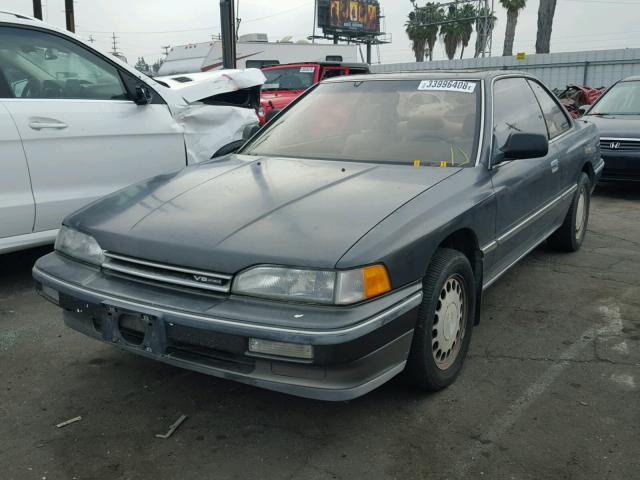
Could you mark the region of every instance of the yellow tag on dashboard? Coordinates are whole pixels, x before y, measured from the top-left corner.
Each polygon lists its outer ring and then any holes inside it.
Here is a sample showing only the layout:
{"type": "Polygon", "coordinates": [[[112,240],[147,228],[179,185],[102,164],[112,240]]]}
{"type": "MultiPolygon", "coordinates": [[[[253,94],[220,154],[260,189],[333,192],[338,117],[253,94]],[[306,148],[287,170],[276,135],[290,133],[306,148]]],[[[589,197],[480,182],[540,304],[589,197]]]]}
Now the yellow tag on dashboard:
{"type": "Polygon", "coordinates": [[[414,164],[413,162],[414,167],[420,167],[421,165],[421,160],[414,160],[414,164]]]}
{"type": "Polygon", "coordinates": [[[442,168],[446,168],[447,166],[447,162],[445,161],[441,161],[440,163],[440,167],[442,168]]]}

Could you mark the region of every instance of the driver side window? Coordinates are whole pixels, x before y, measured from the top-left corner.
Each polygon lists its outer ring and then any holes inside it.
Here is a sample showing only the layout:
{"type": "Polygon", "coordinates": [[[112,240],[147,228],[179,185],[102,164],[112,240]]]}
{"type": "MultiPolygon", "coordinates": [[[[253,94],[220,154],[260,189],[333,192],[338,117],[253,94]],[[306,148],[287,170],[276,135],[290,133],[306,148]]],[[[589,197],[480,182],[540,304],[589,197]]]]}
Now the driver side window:
{"type": "Polygon", "coordinates": [[[35,30],[9,27],[0,27],[0,79],[5,78],[8,88],[0,89],[0,96],[7,98],[65,99],[114,100],[128,100],[129,97],[116,67],[81,46],[59,36],[35,30]]]}
{"type": "Polygon", "coordinates": [[[523,133],[547,135],[547,128],[538,102],[531,89],[524,78],[504,78],[496,81],[494,87],[494,147],[499,150],[504,146],[512,133],[523,133]]]}

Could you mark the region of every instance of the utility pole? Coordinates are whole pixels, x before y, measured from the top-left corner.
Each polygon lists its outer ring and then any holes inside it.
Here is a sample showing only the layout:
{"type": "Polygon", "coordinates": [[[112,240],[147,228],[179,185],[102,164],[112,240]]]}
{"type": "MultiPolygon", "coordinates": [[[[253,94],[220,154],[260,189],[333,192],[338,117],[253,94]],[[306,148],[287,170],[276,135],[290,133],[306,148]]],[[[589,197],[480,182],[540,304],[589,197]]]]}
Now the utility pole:
{"type": "Polygon", "coordinates": [[[90,35],[88,41],[93,44],[96,41],[92,35],[90,35]]]}
{"type": "Polygon", "coordinates": [[[236,21],[236,34],[235,36],[237,41],[239,38],[239,30],[241,22],[241,18],[239,18],[239,10],[240,0],[237,0],[235,13],[236,21]]]}
{"type": "Polygon", "coordinates": [[[316,0],[314,2],[314,16],[313,20],[312,39],[312,43],[315,43],[315,32],[317,20],[318,6],[318,1],[316,0]]]}
{"type": "Polygon", "coordinates": [[[169,55],[169,51],[171,47],[170,45],[166,46],[162,46],[161,49],[164,50],[164,55],[167,56],[169,55]]]}
{"type": "Polygon", "coordinates": [[[237,64],[236,59],[236,36],[235,32],[236,22],[234,3],[234,0],[220,0],[220,12],[222,36],[223,64],[225,69],[235,69],[237,64]]]}
{"type": "Polygon", "coordinates": [[[112,54],[115,56],[119,56],[117,40],[119,37],[115,36],[115,32],[113,32],[112,37],[112,54]]]}
{"type": "Polygon", "coordinates": [[[65,0],[65,9],[66,27],[69,32],[75,33],[75,29],[74,6],[74,0],[65,0]]]}
{"type": "Polygon", "coordinates": [[[33,5],[34,17],[38,19],[43,20],[43,17],[41,0],[33,0],[33,5]]]}

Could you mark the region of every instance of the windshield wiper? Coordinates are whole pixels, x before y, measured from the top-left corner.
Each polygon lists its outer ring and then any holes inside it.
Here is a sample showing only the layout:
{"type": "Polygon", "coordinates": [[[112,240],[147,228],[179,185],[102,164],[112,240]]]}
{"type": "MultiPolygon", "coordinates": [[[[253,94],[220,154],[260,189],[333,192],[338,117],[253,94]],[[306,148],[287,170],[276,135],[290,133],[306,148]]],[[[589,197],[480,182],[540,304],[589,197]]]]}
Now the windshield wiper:
{"type": "Polygon", "coordinates": [[[614,113],[608,112],[604,113],[600,112],[595,112],[591,113],[585,114],[591,116],[591,115],[595,116],[599,115],[600,116],[605,116],[624,115],[640,115],[640,111],[639,113],[633,112],[612,112],[614,113]]]}

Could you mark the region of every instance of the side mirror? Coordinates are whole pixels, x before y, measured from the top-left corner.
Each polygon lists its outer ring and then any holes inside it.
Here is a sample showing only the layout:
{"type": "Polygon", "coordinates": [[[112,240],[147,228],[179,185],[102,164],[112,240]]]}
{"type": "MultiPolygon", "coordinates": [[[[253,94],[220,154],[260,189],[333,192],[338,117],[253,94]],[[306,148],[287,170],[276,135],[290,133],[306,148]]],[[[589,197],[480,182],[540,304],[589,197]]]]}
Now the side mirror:
{"type": "Polygon", "coordinates": [[[549,144],[547,136],[540,134],[518,133],[512,133],[509,137],[505,145],[502,149],[503,161],[537,158],[543,157],[548,154],[549,144]]]}
{"type": "Polygon", "coordinates": [[[135,90],[133,101],[138,105],[145,105],[149,104],[152,100],[152,95],[150,90],[147,86],[142,84],[137,84],[135,90]]]}
{"type": "Polygon", "coordinates": [[[252,125],[248,125],[244,128],[242,137],[244,141],[246,141],[253,137],[261,128],[262,127],[258,124],[250,124],[252,125]]]}

